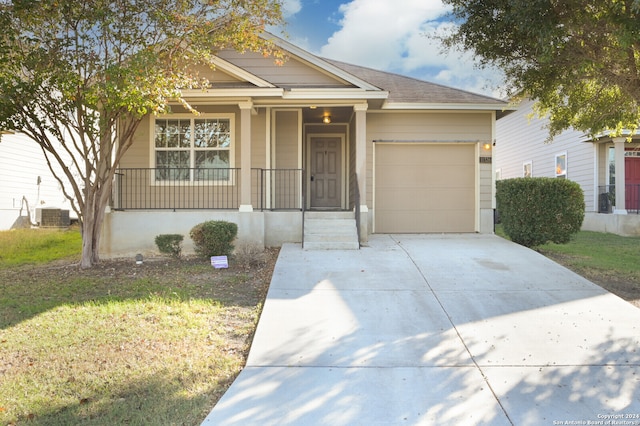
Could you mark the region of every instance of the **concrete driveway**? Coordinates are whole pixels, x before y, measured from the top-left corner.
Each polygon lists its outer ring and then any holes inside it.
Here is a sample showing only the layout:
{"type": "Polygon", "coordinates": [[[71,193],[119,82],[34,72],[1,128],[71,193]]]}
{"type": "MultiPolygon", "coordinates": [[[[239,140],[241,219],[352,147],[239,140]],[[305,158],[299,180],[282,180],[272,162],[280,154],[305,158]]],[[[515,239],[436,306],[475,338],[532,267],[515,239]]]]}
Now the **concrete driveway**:
{"type": "Polygon", "coordinates": [[[359,251],[303,251],[299,245],[283,245],[245,369],[205,420],[203,425],[475,425],[640,424],[640,310],[535,252],[495,236],[471,235],[376,235],[359,251]]]}

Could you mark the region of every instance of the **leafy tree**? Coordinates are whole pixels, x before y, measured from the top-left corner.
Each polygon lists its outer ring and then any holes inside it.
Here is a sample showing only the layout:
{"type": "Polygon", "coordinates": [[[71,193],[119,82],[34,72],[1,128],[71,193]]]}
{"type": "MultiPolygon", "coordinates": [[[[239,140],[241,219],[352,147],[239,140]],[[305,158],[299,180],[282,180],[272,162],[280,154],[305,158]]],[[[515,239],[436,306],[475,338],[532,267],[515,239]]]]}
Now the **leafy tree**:
{"type": "Polygon", "coordinates": [[[481,66],[496,66],[505,72],[510,95],[519,94],[537,100],[536,107],[539,115],[548,115],[551,121],[549,128],[551,137],[570,127],[595,135],[608,130],[614,135],[620,135],[624,129],[636,130],[640,121],[640,0],[532,0],[528,1],[500,0],[443,0],[453,8],[451,14],[459,24],[442,39],[446,48],[454,47],[473,52],[478,56],[481,66]]]}
{"type": "Polygon", "coordinates": [[[195,65],[212,65],[211,58],[217,49],[229,47],[242,51],[251,50],[279,56],[273,45],[259,36],[266,26],[282,23],[279,0],[0,0],[0,129],[11,129],[25,133],[40,145],[50,166],[56,162],[62,165],[65,176],[56,176],[60,183],[68,179],[72,188],[65,196],[70,200],[81,222],[83,241],[81,268],[89,267],[99,260],[100,234],[116,168],[133,141],[132,137],[145,115],[169,112],[169,101],[179,101],[188,109],[196,113],[183,98],[183,90],[208,87],[209,82],[193,72],[195,65]]]}

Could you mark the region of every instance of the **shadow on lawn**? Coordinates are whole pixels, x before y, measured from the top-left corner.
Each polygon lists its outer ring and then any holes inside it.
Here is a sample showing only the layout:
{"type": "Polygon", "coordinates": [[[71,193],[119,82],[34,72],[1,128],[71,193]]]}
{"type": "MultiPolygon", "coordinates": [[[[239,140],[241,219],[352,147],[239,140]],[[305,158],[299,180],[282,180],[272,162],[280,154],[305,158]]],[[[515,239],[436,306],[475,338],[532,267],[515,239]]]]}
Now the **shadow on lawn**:
{"type": "Polygon", "coordinates": [[[199,425],[219,396],[214,390],[228,387],[231,379],[226,383],[207,383],[204,388],[193,397],[186,397],[184,390],[184,385],[179,378],[158,374],[124,386],[113,399],[106,399],[98,392],[92,395],[87,395],[82,399],[69,402],[65,405],[49,407],[39,413],[27,416],[19,420],[18,424],[50,426],[60,425],[60,426],[85,424],[109,426],[130,424],[135,425],[167,425],[171,424],[192,425],[199,425]]]}
{"type": "Polygon", "coordinates": [[[250,269],[231,264],[229,269],[214,270],[208,262],[195,258],[174,259],[170,258],[147,259],[141,266],[129,259],[104,261],[90,269],[82,270],[75,264],[66,263],[41,266],[25,266],[9,269],[0,269],[0,330],[10,327],[61,305],[71,305],[89,302],[102,303],[143,300],[155,297],[183,300],[198,299],[215,300],[226,306],[255,306],[263,300],[277,252],[271,260],[258,268],[250,269]]]}
{"type": "Polygon", "coordinates": [[[24,377],[13,384],[6,399],[0,391],[0,424],[17,419],[19,424],[66,425],[71,424],[199,424],[232,380],[242,362],[247,339],[253,327],[254,316],[268,286],[272,263],[253,270],[239,267],[219,271],[199,260],[146,260],[143,265],[127,262],[105,261],[96,268],[82,271],[75,265],[50,265],[46,267],[26,267],[0,271],[0,387],[2,378],[24,377]],[[29,389],[30,375],[39,370],[52,375],[50,384],[29,389]],[[156,334],[130,336],[126,321],[145,329],[160,327],[156,334]],[[162,340],[175,327],[184,327],[186,335],[177,340],[162,340]],[[145,369],[154,373],[135,373],[136,365],[146,359],[150,357],[145,369]],[[27,396],[28,404],[37,399],[32,408],[20,407],[22,394],[27,396]],[[56,356],[59,345],[78,348],[56,356]],[[158,344],[157,348],[142,348],[144,344],[158,344]],[[224,310],[224,314],[209,315],[219,308],[224,310]],[[195,325],[205,317],[205,327],[195,325]],[[195,339],[199,346],[188,344],[189,339],[195,339]],[[66,311],[66,317],[57,317],[59,311],[66,311]],[[145,311],[147,306],[155,305],[154,311],[145,311]],[[39,339],[48,339],[44,344],[36,343],[39,339]],[[81,369],[89,375],[76,374],[81,369]],[[115,367],[113,375],[107,369],[115,367]],[[117,313],[110,322],[112,311],[117,313]]]}

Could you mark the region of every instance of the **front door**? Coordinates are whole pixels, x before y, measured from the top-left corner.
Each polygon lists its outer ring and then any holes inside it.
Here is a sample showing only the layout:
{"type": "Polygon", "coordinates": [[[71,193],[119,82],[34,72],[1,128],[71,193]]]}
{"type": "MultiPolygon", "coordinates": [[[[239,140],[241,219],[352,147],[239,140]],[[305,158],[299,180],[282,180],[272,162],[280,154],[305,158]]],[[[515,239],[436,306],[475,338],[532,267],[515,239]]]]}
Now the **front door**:
{"type": "Polygon", "coordinates": [[[625,191],[625,208],[631,210],[638,210],[640,207],[640,157],[625,157],[625,182],[626,186],[625,191]]]}
{"type": "Polygon", "coordinates": [[[310,207],[324,209],[339,209],[341,206],[342,168],[342,139],[339,137],[312,137],[310,143],[310,207]]]}

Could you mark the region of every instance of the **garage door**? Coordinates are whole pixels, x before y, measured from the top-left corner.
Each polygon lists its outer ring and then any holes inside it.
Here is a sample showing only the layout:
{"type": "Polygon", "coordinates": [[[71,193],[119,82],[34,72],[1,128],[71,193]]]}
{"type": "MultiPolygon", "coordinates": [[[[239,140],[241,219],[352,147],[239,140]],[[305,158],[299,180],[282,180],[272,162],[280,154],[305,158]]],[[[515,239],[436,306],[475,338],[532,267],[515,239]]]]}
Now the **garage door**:
{"type": "Polygon", "coordinates": [[[375,233],[428,233],[451,232],[475,232],[475,144],[417,144],[375,143],[375,233]]]}

